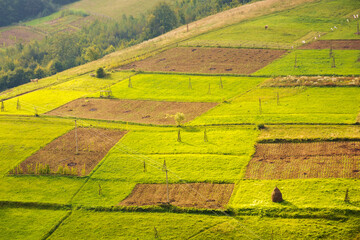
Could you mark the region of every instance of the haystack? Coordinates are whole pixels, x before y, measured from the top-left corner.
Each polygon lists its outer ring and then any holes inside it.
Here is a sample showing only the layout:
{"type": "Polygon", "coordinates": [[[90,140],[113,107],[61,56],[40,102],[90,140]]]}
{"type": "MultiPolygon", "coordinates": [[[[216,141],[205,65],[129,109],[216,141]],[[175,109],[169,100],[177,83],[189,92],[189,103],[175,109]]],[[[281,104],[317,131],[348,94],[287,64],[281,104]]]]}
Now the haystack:
{"type": "Polygon", "coordinates": [[[281,202],[283,201],[282,194],[278,188],[276,186],[274,190],[273,190],[271,198],[273,202],[281,202]]]}

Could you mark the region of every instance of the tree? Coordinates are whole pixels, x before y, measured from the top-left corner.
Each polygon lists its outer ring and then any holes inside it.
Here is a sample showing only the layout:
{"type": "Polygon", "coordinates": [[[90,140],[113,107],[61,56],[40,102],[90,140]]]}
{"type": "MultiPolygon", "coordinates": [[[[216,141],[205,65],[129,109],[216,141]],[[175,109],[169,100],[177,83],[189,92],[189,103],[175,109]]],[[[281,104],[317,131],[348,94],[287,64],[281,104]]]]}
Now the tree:
{"type": "Polygon", "coordinates": [[[181,124],[185,119],[185,115],[182,113],[176,113],[174,117],[175,120],[178,126],[181,126],[181,124]]]}
{"type": "Polygon", "coordinates": [[[161,3],[160,3],[156,6],[154,11],[149,15],[148,19],[147,30],[148,30],[147,35],[148,38],[152,38],[160,35],[171,30],[177,26],[177,18],[175,12],[170,7],[167,3],[163,2],[161,3]]]}
{"type": "Polygon", "coordinates": [[[99,78],[103,78],[107,75],[106,74],[103,68],[101,67],[97,69],[96,73],[96,77],[99,78]]]}
{"type": "Polygon", "coordinates": [[[92,46],[86,49],[85,57],[85,61],[86,60],[90,62],[98,59],[101,57],[101,53],[99,48],[96,46],[92,46]]]}

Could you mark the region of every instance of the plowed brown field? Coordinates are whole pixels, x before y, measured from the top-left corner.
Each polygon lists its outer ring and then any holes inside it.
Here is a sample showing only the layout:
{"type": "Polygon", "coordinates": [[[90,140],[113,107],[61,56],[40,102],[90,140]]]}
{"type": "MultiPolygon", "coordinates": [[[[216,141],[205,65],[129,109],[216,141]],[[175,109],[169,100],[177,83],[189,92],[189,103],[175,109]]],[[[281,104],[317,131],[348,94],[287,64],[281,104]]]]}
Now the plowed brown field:
{"type": "Polygon", "coordinates": [[[316,41],[302,46],[300,49],[330,49],[332,46],[332,49],[339,50],[360,50],[360,40],[319,40],[321,41],[316,41]]]}
{"type": "MultiPolygon", "coordinates": [[[[234,184],[221,184],[199,183],[193,183],[189,184],[169,184],[169,194],[170,204],[181,207],[208,208],[215,209],[224,208],[229,201],[234,188],[234,184]]],[[[137,206],[154,205],[165,204],[167,201],[167,195],[166,184],[137,184],[130,195],[118,205],[133,206],[131,205],[137,206]]]]}
{"type": "Polygon", "coordinates": [[[73,117],[108,120],[115,120],[148,124],[171,125],[175,124],[174,118],[169,116],[180,112],[184,113],[186,122],[193,120],[196,117],[204,113],[217,105],[219,103],[203,103],[181,102],[142,101],[140,100],[126,100],[104,99],[78,99],[67,104],[46,114],[48,115],[73,117]]]}
{"type": "Polygon", "coordinates": [[[188,48],[174,48],[161,53],[155,56],[120,67],[120,69],[132,69],[145,71],[168,72],[204,73],[218,73],[241,74],[250,74],[266,66],[270,63],[283,55],[287,52],[283,50],[255,49],[240,49],[218,48],[188,48]]]}
{"type": "Polygon", "coordinates": [[[256,152],[249,164],[246,171],[246,178],[253,179],[283,179],[306,178],[360,178],[360,142],[317,142],[315,143],[294,143],[272,144],[258,144],[256,147],[256,152]]]}
{"type": "Polygon", "coordinates": [[[79,151],[76,155],[75,134],[75,129],[58,138],[28,158],[23,162],[20,165],[25,174],[35,173],[36,164],[49,165],[52,173],[56,173],[59,169],[59,167],[67,167],[70,171],[71,168],[75,169],[78,175],[89,174],[92,170],[105,156],[108,152],[126,133],[125,131],[88,128],[78,128],[77,130],[79,151]]]}

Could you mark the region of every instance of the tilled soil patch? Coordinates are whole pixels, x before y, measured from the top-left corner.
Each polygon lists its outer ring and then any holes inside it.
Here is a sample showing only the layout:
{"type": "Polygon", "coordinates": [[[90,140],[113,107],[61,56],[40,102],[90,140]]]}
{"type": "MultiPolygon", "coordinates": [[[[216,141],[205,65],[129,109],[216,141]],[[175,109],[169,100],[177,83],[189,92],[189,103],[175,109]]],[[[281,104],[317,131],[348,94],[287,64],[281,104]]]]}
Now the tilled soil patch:
{"type": "MultiPolygon", "coordinates": [[[[190,184],[169,184],[169,196],[170,204],[175,206],[184,207],[219,209],[224,208],[229,201],[234,188],[234,184],[221,184],[199,183],[192,183],[190,184]]],[[[156,205],[167,204],[167,191],[166,184],[137,184],[129,196],[118,205],[127,206],[137,206],[156,205]]]]}
{"type": "Polygon", "coordinates": [[[142,100],[127,100],[105,99],[78,99],[47,113],[47,115],[72,117],[107,120],[115,120],[148,124],[171,125],[175,125],[174,117],[170,116],[180,112],[185,114],[185,122],[191,121],[196,117],[206,112],[217,105],[219,103],[203,103],[181,102],[146,101],[142,100]]]}
{"type": "Polygon", "coordinates": [[[6,30],[0,33],[0,45],[3,46],[9,46],[14,45],[19,42],[24,43],[30,42],[30,41],[34,40],[38,40],[38,41],[43,39],[45,35],[34,31],[28,27],[24,27],[20,26],[21,27],[15,27],[8,30],[6,30]]]}
{"type": "Polygon", "coordinates": [[[331,48],[335,50],[360,50],[360,40],[318,40],[320,41],[315,41],[305,45],[302,46],[298,49],[329,49],[331,48]]]}
{"type": "Polygon", "coordinates": [[[241,74],[251,74],[264,67],[287,52],[284,50],[256,49],[240,49],[218,48],[182,48],[174,48],[144,60],[139,61],[120,67],[120,69],[132,69],[146,71],[171,72],[204,73],[218,73],[241,74]]]}
{"type": "Polygon", "coordinates": [[[360,142],[317,142],[315,143],[292,143],[270,144],[258,144],[256,147],[256,152],[249,164],[246,171],[246,178],[253,179],[283,179],[306,178],[360,178],[360,142]]]}
{"type": "Polygon", "coordinates": [[[125,131],[88,128],[77,128],[78,144],[78,155],[76,152],[75,129],[56,139],[34,154],[21,163],[20,166],[24,174],[49,174],[72,175],[76,175],[80,176],[89,174],[93,169],[106,155],[109,151],[126,133],[125,131]],[[49,166],[50,172],[45,173],[47,164],[49,166]]]}

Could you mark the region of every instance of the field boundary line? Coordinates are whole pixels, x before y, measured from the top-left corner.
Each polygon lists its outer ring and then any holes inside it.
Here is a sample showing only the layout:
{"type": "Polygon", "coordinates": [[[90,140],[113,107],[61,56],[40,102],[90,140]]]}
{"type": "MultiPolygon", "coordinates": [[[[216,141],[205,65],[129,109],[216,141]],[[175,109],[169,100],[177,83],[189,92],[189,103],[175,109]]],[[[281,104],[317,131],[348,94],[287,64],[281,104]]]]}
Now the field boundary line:
{"type": "Polygon", "coordinates": [[[224,221],[217,223],[211,226],[206,227],[202,229],[198,232],[194,234],[188,238],[186,239],[189,239],[187,240],[192,239],[197,236],[203,233],[204,232],[208,231],[210,229],[222,224],[227,222],[228,221],[224,221]]]}
{"type": "Polygon", "coordinates": [[[48,239],[60,226],[67,218],[71,216],[72,212],[72,210],[68,211],[60,220],[60,221],[53,226],[48,233],[44,234],[42,238],[40,239],[44,240],[48,239]]]}

